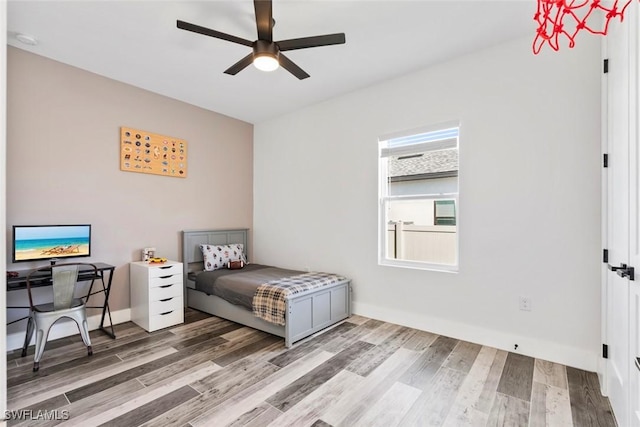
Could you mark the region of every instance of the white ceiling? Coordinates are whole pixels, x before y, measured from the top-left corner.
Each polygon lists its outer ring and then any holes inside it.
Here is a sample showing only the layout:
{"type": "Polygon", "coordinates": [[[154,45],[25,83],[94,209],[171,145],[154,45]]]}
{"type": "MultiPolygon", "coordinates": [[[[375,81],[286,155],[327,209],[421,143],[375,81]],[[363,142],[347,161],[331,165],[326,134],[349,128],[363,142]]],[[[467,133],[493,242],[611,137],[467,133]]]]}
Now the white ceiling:
{"type": "Polygon", "coordinates": [[[442,61],[515,38],[530,35],[533,41],[535,0],[398,1],[336,0],[273,0],[274,40],[279,40],[340,32],[346,33],[346,44],[286,52],[287,56],[312,76],[302,82],[281,68],[268,74],[251,66],[232,77],[222,72],[251,51],[248,47],[177,29],[175,24],[178,19],[251,40],[257,39],[252,0],[216,1],[32,1],[8,1],[8,44],[79,68],[245,121],[255,123],[352,91],[424,68],[442,61]],[[25,45],[14,39],[17,32],[35,36],[39,42],[36,46],[25,45]]]}

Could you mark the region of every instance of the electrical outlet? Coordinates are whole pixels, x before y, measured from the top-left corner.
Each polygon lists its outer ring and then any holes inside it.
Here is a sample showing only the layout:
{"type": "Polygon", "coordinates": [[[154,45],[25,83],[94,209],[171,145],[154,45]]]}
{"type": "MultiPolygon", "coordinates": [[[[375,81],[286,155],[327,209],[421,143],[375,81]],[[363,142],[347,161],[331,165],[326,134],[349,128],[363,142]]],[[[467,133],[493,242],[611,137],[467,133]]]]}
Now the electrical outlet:
{"type": "Polygon", "coordinates": [[[519,309],[523,311],[531,311],[532,307],[531,297],[527,296],[520,296],[519,303],[519,309]]]}

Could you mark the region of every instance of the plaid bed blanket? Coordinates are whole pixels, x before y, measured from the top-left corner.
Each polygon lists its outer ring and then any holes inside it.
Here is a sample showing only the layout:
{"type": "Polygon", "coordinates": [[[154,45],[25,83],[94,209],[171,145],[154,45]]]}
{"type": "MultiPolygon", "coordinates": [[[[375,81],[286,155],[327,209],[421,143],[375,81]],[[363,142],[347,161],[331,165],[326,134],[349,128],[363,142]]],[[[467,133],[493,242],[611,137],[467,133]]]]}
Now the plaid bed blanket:
{"type": "Polygon", "coordinates": [[[258,317],[268,322],[280,325],[285,325],[286,300],[290,295],[318,288],[345,280],[345,277],[333,274],[317,272],[312,272],[270,281],[259,286],[253,298],[253,313],[258,317]]]}

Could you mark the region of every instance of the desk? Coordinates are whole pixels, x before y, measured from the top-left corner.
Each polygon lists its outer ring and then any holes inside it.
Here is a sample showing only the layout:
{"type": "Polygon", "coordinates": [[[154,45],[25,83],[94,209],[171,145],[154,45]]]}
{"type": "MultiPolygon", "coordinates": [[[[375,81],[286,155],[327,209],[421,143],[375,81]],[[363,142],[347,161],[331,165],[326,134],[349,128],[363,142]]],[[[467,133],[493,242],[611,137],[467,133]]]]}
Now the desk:
{"type": "MultiPolygon", "coordinates": [[[[97,293],[105,293],[104,302],[102,306],[87,306],[87,308],[95,308],[102,309],[101,321],[99,329],[109,336],[115,339],[115,335],[110,310],[108,303],[115,266],[99,262],[93,262],[97,269],[97,275],[93,275],[93,269],[87,270],[87,266],[81,266],[78,275],[78,281],[84,281],[97,280],[102,284],[102,288],[91,292],[88,298],[97,293]],[[104,323],[106,315],[109,319],[110,330],[105,328],[104,323]]],[[[7,292],[27,289],[26,282],[26,278],[33,269],[27,270],[20,270],[17,277],[7,277],[7,292]]],[[[41,275],[34,275],[31,279],[31,288],[51,286],[51,276],[45,272],[41,275]]],[[[8,309],[30,309],[30,306],[9,306],[8,309]]],[[[28,318],[28,316],[9,322],[9,325],[28,318]]]]}

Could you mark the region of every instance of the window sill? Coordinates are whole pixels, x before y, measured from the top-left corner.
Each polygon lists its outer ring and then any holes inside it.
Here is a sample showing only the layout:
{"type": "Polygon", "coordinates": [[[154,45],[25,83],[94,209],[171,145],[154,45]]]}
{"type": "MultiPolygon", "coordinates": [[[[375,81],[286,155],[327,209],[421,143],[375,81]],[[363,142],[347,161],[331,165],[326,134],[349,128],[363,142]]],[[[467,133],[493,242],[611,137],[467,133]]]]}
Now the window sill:
{"type": "Polygon", "coordinates": [[[380,266],[391,267],[396,267],[429,271],[457,274],[459,269],[459,265],[455,265],[435,264],[422,262],[403,260],[393,260],[385,258],[386,259],[380,259],[378,263],[380,266]]]}

